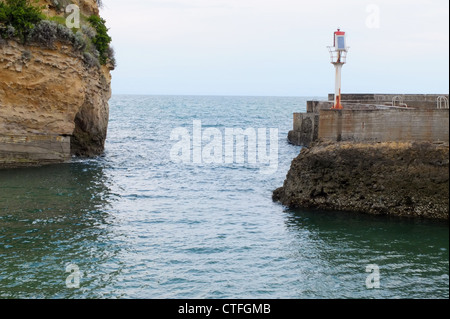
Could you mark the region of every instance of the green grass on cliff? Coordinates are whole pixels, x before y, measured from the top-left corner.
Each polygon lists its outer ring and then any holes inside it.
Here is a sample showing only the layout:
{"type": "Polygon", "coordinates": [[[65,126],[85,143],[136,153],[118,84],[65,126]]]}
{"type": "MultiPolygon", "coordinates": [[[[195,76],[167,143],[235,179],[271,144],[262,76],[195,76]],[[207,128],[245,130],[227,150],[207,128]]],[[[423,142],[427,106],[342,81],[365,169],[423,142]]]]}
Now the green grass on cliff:
{"type": "Polygon", "coordinates": [[[5,0],[4,2],[0,2],[0,23],[5,27],[0,28],[0,32],[3,37],[12,35],[20,38],[23,42],[32,31],[36,24],[46,17],[42,14],[42,8],[35,5],[31,4],[30,0],[5,0]],[[9,32],[5,31],[9,26],[10,27],[9,32]],[[15,29],[13,31],[11,27],[15,29]]]}
{"type": "MultiPolygon", "coordinates": [[[[89,67],[110,64],[114,69],[115,65],[114,51],[110,46],[112,39],[108,34],[108,30],[106,26],[106,21],[97,15],[87,16],[80,13],[81,29],[69,29],[66,25],[66,18],[63,14],[65,5],[73,3],[71,0],[67,0],[56,2],[61,15],[49,16],[43,15],[42,10],[46,7],[39,7],[36,0],[0,0],[0,39],[13,39],[18,40],[22,43],[37,45],[48,48],[55,48],[54,44],[56,41],[71,44],[76,51],[80,52],[85,63],[89,67]]],[[[101,7],[102,1],[97,0],[97,4],[101,7]]]]}
{"type": "Polygon", "coordinates": [[[95,15],[91,15],[88,20],[93,27],[94,27],[96,31],[96,35],[92,39],[93,44],[95,45],[100,55],[99,59],[101,64],[106,64],[108,59],[108,54],[110,46],[112,39],[108,34],[108,30],[105,24],[106,22],[105,20],[95,15]]]}

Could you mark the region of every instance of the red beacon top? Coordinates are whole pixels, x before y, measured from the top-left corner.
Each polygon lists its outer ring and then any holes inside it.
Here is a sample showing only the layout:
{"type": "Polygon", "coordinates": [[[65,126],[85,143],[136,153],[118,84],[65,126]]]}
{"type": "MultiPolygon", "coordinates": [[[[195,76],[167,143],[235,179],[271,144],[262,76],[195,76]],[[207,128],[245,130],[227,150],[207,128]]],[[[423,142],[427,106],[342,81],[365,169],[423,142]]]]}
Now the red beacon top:
{"type": "Polygon", "coordinates": [[[347,50],[346,43],[346,37],[345,32],[342,31],[341,32],[339,28],[338,29],[335,33],[334,31],[334,46],[337,52],[338,51],[345,51],[347,50]]]}

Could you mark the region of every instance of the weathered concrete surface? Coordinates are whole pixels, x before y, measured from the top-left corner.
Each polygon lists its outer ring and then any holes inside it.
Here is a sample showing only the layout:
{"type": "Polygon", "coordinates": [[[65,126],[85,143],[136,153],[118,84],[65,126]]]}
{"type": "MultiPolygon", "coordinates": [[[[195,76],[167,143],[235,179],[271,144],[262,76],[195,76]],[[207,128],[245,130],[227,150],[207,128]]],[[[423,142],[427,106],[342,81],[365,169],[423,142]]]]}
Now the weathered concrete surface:
{"type": "Polygon", "coordinates": [[[312,142],[318,139],[319,127],[319,115],[314,113],[294,113],[294,129],[288,133],[288,139],[292,144],[297,145],[309,146],[312,142]]]}
{"type": "Polygon", "coordinates": [[[283,186],[274,192],[273,199],[291,208],[303,207],[339,211],[360,212],[372,214],[448,219],[449,213],[449,144],[415,143],[341,143],[321,142],[313,145],[310,149],[304,148],[292,164],[283,186]]]}
{"type": "Polygon", "coordinates": [[[0,136],[0,168],[4,168],[26,166],[31,166],[64,162],[70,160],[70,137],[64,136],[40,135],[31,135],[29,134],[25,136],[0,136]]]}
{"type": "MultiPolygon", "coordinates": [[[[448,97],[448,95],[401,95],[410,105],[412,101],[416,108],[408,107],[390,106],[382,103],[399,95],[361,94],[343,94],[347,101],[342,102],[344,110],[340,111],[330,109],[334,106],[332,101],[307,101],[307,113],[294,113],[293,130],[289,132],[288,137],[289,142],[295,145],[308,146],[319,139],[364,141],[448,141],[449,109],[437,109],[437,98],[441,96],[448,97]]],[[[335,96],[331,94],[329,98],[331,99],[335,96]]]]}
{"type": "Polygon", "coordinates": [[[319,131],[318,138],[323,140],[340,141],[354,141],[358,142],[367,141],[385,142],[392,141],[400,142],[404,141],[429,142],[449,142],[449,110],[410,110],[402,108],[397,109],[381,110],[320,110],[319,131]]]}
{"type": "MultiPolygon", "coordinates": [[[[333,102],[323,101],[307,101],[307,113],[294,113],[293,120],[293,130],[290,131],[288,135],[288,141],[295,145],[308,146],[319,138],[320,116],[320,112],[323,110],[329,110],[333,107],[333,102]]],[[[345,110],[384,110],[399,109],[403,110],[405,108],[391,107],[383,105],[353,103],[342,103],[345,110]]]]}

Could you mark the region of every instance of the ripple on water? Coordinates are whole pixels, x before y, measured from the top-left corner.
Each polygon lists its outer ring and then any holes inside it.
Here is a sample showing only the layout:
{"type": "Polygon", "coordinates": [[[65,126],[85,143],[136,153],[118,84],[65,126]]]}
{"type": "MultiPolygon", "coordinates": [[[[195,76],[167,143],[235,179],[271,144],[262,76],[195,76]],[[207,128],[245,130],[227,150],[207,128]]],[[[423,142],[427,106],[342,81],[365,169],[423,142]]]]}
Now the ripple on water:
{"type": "Polygon", "coordinates": [[[297,298],[448,298],[448,225],[434,222],[403,220],[330,212],[292,211],[272,202],[271,191],[282,185],[293,158],[298,155],[300,148],[287,143],[286,136],[292,125],[292,113],[305,110],[307,98],[247,97],[112,96],[109,128],[105,156],[92,159],[75,159],[69,164],[27,169],[0,171],[0,298],[297,298]],[[225,128],[279,128],[279,170],[273,175],[260,174],[261,165],[237,164],[194,164],[172,163],[169,151],[177,141],[170,141],[171,130],[182,126],[192,133],[193,119],[201,120],[203,127],[215,128],[222,132],[225,128]],[[78,264],[82,276],[80,289],[68,290],[65,285],[68,264],[78,264]],[[382,289],[368,290],[365,285],[367,276],[366,265],[379,265],[382,289]]]}

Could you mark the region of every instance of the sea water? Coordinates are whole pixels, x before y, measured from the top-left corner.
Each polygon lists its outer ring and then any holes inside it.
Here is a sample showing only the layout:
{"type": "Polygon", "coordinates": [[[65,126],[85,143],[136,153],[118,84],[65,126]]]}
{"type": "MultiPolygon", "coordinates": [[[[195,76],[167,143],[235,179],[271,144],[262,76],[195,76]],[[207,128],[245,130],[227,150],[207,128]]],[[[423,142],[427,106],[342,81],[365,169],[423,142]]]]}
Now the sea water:
{"type": "MultiPolygon", "coordinates": [[[[272,201],[272,191],[282,185],[291,163],[302,148],[287,143],[287,133],[292,127],[292,113],[305,111],[306,102],[314,97],[208,97],[186,96],[113,96],[110,102],[110,122],[104,156],[92,159],[74,159],[69,163],[44,167],[0,171],[0,298],[254,298],[259,299],[288,298],[449,298],[449,228],[446,222],[334,212],[290,210],[272,201]],[[202,151],[195,153],[195,145],[205,147],[213,139],[206,132],[225,133],[227,129],[241,129],[256,133],[267,132],[267,153],[276,146],[276,168],[265,172],[268,162],[250,160],[248,149],[252,139],[245,139],[245,160],[226,161],[226,141],[216,140],[215,161],[206,161],[202,151]],[[176,146],[184,137],[173,132],[185,132],[190,153],[181,160],[176,155],[182,155],[176,146]],[[276,140],[270,139],[271,128],[276,140]]],[[[240,146],[237,142],[231,150],[237,153],[240,146]]]]}

